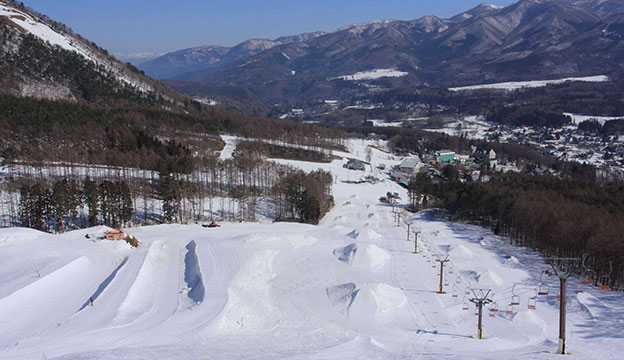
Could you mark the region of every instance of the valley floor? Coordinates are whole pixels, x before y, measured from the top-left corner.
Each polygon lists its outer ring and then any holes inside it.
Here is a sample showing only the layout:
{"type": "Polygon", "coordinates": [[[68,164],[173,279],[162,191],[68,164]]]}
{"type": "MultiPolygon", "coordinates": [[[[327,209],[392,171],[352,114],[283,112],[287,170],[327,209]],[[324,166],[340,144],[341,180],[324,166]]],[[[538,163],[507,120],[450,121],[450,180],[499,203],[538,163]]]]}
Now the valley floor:
{"type": "MultiPolygon", "coordinates": [[[[429,358],[434,359],[557,359],[558,313],[557,279],[539,276],[547,267],[534,251],[513,247],[484,228],[444,221],[433,212],[405,214],[400,226],[394,221],[393,208],[377,201],[390,190],[407,199],[406,190],[388,180],[375,184],[342,183],[364,173],[344,169],[340,160],[330,164],[292,163],[309,170],[324,166],[335,174],[334,194],[336,206],[318,226],[283,223],[224,223],[218,228],[209,229],[196,225],[161,225],[127,229],[142,242],[136,250],[121,242],[96,240],[105,230],[104,226],[55,235],[19,228],[0,229],[0,359],[385,359],[429,358]],[[484,340],[477,339],[475,308],[464,291],[491,288],[498,312],[484,311],[484,340]],[[444,271],[446,294],[437,294],[439,279],[435,254],[448,254],[451,261],[444,271]],[[406,219],[411,223],[411,230],[419,230],[419,254],[414,254],[413,234],[407,242],[406,219]],[[514,294],[520,297],[520,306],[508,306],[514,294]],[[548,296],[537,296],[539,286],[550,289],[548,296]],[[536,310],[527,309],[531,297],[536,299],[536,310]]],[[[603,292],[572,278],[568,290],[568,346],[571,359],[616,359],[624,343],[624,294],[603,292]]],[[[372,162],[399,163],[375,149],[372,162]]],[[[353,145],[351,156],[364,158],[366,147],[353,145]]]]}

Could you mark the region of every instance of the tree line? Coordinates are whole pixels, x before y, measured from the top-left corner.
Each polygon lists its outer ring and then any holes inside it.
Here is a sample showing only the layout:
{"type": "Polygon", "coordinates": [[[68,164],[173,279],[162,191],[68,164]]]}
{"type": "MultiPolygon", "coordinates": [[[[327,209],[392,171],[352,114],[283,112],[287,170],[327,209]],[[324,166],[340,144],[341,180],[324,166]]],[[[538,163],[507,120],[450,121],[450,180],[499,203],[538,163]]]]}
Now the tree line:
{"type": "Polygon", "coordinates": [[[578,125],[579,130],[600,134],[604,136],[620,135],[624,135],[624,119],[619,119],[609,120],[601,124],[599,121],[590,119],[582,122],[578,125]]]}
{"type": "Polygon", "coordinates": [[[20,187],[19,218],[22,226],[45,231],[53,231],[60,232],[77,227],[94,226],[101,224],[113,227],[117,227],[127,224],[130,220],[133,209],[131,196],[129,187],[126,181],[113,182],[105,180],[98,184],[87,177],[83,184],[65,179],[55,181],[50,187],[43,182],[26,183],[20,187]],[[85,207],[88,212],[81,212],[85,207]]]}
{"type": "Polygon", "coordinates": [[[262,214],[280,221],[318,222],[333,204],[330,190],[332,178],[329,173],[320,171],[307,174],[289,166],[281,165],[254,157],[237,155],[230,159],[220,160],[215,157],[203,160],[193,172],[189,174],[120,169],[115,170],[79,169],[67,168],[43,172],[41,168],[16,172],[13,166],[8,169],[12,176],[16,176],[7,189],[12,204],[15,196],[17,206],[6,209],[9,214],[15,210],[14,222],[4,223],[10,226],[20,225],[46,231],[63,231],[67,228],[94,226],[100,224],[115,227],[131,224],[178,223],[198,222],[208,220],[255,221],[258,202],[263,201],[262,214]]]}

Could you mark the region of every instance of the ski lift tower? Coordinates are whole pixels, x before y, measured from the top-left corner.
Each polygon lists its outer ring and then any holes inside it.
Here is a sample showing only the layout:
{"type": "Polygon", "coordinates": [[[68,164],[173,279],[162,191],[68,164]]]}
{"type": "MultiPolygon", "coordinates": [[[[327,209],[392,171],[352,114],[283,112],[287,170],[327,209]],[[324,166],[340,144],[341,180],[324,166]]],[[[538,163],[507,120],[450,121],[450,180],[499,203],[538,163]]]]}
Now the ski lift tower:
{"type": "Polygon", "coordinates": [[[483,305],[488,304],[492,302],[492,298],[489,296],[492,289],[471,289],[474,296],[469,300],[477,305],[478,325],[478,338],[482,340],[482,323],[483,305]]]}
{"type": "Polygon", "coordinates": [[[551,258],[546,259],[546,263],[550,265],[554,273],[560,280],[560,312],[559,341],[557,354],[566,354],[566,309],[567,303],[566,299],[567,293],[566,295],[567,278],[578,275],[581,270],[581,258],[551,258]]]}
{"type": "Polygon", "coordinates": [[[444,285],[443,281],[444,265],[445,263],[450,261],[449,259],[449,255],[447,254],[435,254],[436,260],[438,262],[440,262],[440,278],[439,289],[438,293],[441,294],[445,294],[445,292],[443,286],[444,285]]]}
{"type": "Polygon", "coordinates": [[[420,228],[416,228],[414,231],[414,243],[415,241],[414,253],[418,253],[418,236],[421,232],[421,230],[420,228]]]}

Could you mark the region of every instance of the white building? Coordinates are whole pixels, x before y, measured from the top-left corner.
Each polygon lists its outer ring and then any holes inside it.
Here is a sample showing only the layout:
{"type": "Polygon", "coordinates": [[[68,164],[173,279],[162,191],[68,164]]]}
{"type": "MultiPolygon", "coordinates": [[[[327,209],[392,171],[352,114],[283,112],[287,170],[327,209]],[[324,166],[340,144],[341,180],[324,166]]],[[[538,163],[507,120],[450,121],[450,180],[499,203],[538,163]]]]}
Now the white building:
{"type": "Polygon", "coordinates": [[[399,166],[400,171],[408,175],[413,174],[419,170],[423,165],[419,157],[415,156],[414,157],[410,157],[405,159],[399,166]]]}

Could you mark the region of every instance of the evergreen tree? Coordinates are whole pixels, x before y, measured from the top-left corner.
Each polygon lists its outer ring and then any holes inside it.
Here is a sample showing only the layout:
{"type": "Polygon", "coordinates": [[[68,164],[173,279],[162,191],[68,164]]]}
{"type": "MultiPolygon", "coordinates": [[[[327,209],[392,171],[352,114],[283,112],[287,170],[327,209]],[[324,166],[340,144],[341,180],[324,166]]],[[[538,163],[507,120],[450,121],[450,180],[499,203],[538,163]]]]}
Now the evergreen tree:
{"type": "Polygon", "coordinates": [[[84,201],[88,208],[88,223],[90,227],[96,226],[98,225],[99,203],[98,185],[87,176],[84,183],[83,192],[84,201]]]}

